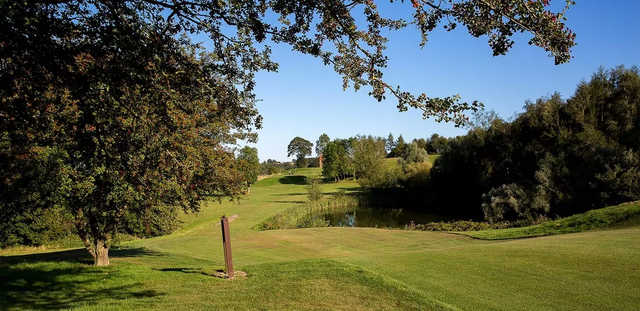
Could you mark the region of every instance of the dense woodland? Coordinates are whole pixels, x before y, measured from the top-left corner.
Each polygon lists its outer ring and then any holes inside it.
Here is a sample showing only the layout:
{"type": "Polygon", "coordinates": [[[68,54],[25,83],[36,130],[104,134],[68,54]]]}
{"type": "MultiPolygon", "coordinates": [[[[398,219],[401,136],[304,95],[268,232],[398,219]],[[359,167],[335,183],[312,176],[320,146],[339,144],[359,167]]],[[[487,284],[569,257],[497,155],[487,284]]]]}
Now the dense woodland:
{"type": "Polygon", "coordinates": [[[434,195],[433,206],[445,212],[463,216],[484,217],[489,221],[521,219],[535,220],[541,217],[565,216],[626,201],[640,199],[640,78],[638,69],[617,68],[608,71],[600,70],[587,82],[580,83],[574,95],[564,101],[558,94],[526,103],[523,112],[510,122],[499,119],[490,120],[490,126],[473,128],[466,136],[457,137],[449,142],[449,147],[436,162],[431,174],[429,189],[434,195]]]}

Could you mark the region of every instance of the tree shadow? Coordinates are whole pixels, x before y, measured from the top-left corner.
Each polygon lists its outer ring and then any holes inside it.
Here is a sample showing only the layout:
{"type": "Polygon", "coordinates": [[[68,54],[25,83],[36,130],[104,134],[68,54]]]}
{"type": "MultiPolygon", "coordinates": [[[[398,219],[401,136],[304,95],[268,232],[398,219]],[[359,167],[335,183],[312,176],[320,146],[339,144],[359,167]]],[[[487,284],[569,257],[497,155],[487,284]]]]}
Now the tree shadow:
{"type": "Polygon", "coordinates": [[[282,184],[287,184],[306,185],[307,183],[307,178],[304,176],[298,175],[294,175],[292,176],[288,176],[280,177],[278,181],[282,184]]]}
{"type": "MultiPolygon", "coordinates": [[[[85,249],[79,248],[80,249],[75,249],[60,251],[50,252],[19,255],[0,256],[0,266],[20,263],[41,262],[57,262],[80,263],[91,265],[93,264],[93,259],[85,249]]],[[[144,248],[114,248],[109,250],[109,254],[110,258],[121,258],[145,256],[161,256],[161,254],[144,248]]]]}
{"type": "Polygon", "coordinates": [[[222,278],[220,277],[224,275],[224,270],[222,269],[217,269],[213,272],[209,272],[205,271],[201,268],[183,267],[178,267],[176,268],[168,268],[156,269],[154,268],[153,270],[164,272],[178,272],[194,274],[199,274],[207,276],[222,278]]]}
{"type": "MultiPolygon", "coordinates": [[[[142,283],[136,282],[135,275],[130,275],[114,266],[104,267],[91,267],[92,259],[84,249],[77,249],[57,252],[0,257],[0,310],[7,310],[17,309],[44,310],[64,309],[94,304],[102,303],[106,300],[112,300],[128,299],[127,304],[148,303],[147,299],[165,294],[153,290],[142,289],[142,283]]],[[[128,257],[146,255],[154,255],[150,251],[140,248],[115,250],[110,252],[112,257],[128,257]]]]}

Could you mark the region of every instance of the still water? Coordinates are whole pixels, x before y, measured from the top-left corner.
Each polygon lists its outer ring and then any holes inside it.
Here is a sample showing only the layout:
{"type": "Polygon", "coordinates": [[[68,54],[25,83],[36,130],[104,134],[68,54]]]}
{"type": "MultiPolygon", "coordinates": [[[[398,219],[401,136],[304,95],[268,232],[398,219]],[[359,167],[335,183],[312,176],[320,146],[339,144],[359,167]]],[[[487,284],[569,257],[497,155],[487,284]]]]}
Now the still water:
{"type": "Polygon", "coordinates": [[[403,228],[411,223],[418,224],[425,224],[431,222],[444,220],[436,215],[423,213],[411,210],[399,208],[389,208],[355,207],[347,210],[335,211],[327,211],[316,217],[323,217],[329,226],[338,227],[366,227],[389,228],[403,228]]]}

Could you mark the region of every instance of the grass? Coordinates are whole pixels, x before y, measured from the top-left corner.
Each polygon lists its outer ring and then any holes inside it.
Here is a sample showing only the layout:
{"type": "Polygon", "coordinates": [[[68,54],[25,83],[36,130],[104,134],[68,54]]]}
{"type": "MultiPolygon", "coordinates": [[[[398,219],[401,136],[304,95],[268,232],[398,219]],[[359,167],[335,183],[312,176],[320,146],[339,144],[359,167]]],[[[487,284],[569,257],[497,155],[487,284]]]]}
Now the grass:
{"type": "MultiPolygon", "coordinates": [[[[199,215],[184,215],[185,226],[174,234],[156,238],[123,242],[120,249],[112,250],[112,267],[95,268],[88,265],[89,259],[83,250],[1,250],[0,256],[0,310],[45,309],[110,310],[154,309],[185,310],[348,310],[447,309],[478,310],[636,310],[640,302],[640,242],[640,226],[634,225],[620,228],[515,240],[487,241],[447,233],[365,228],[321,228],[257,231],[254,226],[287,209],[305,205],[307,186],[297,182],[304,177],[282,180],[283,175],[261,180],[251,189],[251,194],[237,202],[207,202],[199,215]],[[222,215],[238,215],[231,224],[231,238],[235,268],[247,272],[247,279],[223,280],[212,275],[224,266],[218,218],[222,215]]],[[[357,182],[323,183],[323,192],[357,191],[357,182]]],[[[295,173],[308,177],[318,175],[318,169],[305,169],[295,173]]]]}
{"type": "Polygon", "coordinates": [[[543,236],[559,234],[580,232],[598,229],[603,229],[620,226],[640,225],[640,201],[636,201],[594,210],[564,218],[531,226],[515,228],[462,232],[459,233],[475,238],[491,240],[512,239],[543,236]]]}

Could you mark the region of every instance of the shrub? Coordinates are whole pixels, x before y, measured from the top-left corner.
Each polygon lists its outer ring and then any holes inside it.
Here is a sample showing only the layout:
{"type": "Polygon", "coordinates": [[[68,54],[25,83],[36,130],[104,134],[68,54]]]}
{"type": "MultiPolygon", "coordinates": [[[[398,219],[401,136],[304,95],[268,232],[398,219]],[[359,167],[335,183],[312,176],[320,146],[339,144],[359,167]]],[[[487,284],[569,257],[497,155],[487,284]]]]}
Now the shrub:
{"type": "Polygon", "coordinates": [[[3,215],[4,220],[0,222],[0,247],[5,247],[18,245],[31,246],[38,246],[58,240],[64,239],[75,234],[72,221],[72,216],[64,209],[58,206],[46,209],[42,208],[31,210],[25,210],[20,213],[11,215],[3,215]]]}

